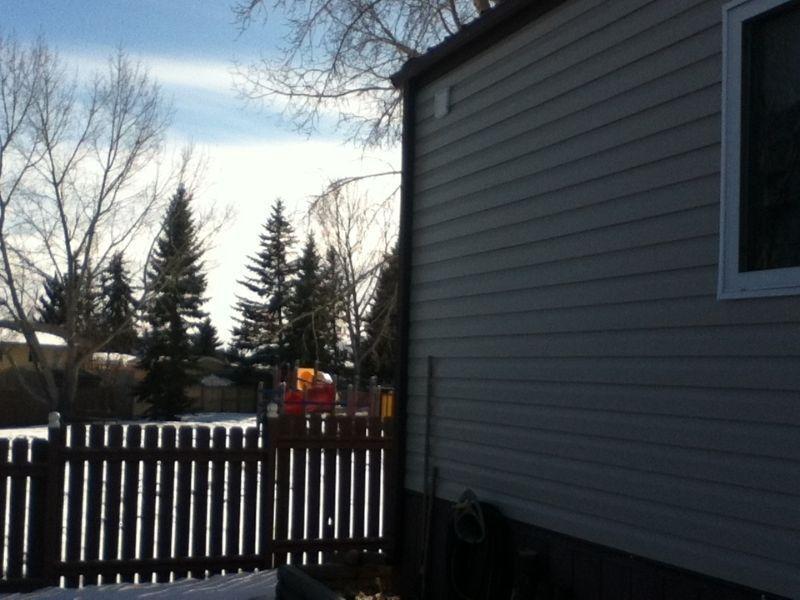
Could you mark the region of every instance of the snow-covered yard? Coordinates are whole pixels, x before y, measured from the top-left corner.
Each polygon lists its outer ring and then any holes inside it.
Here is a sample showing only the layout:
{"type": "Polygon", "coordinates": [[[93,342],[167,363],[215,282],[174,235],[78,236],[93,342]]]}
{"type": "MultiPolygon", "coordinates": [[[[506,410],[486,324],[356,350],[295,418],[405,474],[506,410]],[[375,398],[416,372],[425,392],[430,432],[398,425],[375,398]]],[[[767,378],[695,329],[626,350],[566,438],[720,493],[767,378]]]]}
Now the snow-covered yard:
{"type": "Polygon", "coordinates": [[[76,598],[96,598],[112,594],[116,598],[176,598],[242,600],[271,600],[275,598],[276,572],[272,570],[255,573],[244,573],[213,576],[206,580],[184,579],[170,583],[154,584],[136,584],[128,583],[99,586],[87,586],[81,589],[46,588],[29,594],[14,594],[6,598],[52,599],[65,600],[76,598]]]}
{"type": "MultiPolygon", "coordinates": [[[[135,421],[115,421],[113,423],[145,425],[155,423],[159,425],[197,425],[222,426],[227,428],[256,426],[256,417],[251,413],[226,413],[216,412],[214,413],[199,413],[182,415],[180,421],[168,422],[155,422],[143,420],[135,421]]],[[[47,425],[34,426],[7,428],[0,428],[0,438],[10,439],[19,437],[47,439],[47,425]]]]}

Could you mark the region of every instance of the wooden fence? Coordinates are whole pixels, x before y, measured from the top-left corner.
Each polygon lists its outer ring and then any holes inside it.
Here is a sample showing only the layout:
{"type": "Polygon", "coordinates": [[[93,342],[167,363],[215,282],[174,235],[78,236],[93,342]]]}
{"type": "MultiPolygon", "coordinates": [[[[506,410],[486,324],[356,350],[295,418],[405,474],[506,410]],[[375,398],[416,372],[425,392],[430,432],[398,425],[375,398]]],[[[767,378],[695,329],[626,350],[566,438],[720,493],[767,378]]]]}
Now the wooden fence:
{"type": "Polygon", "coordinates": [[[121,581],[167,581],[189,575],[200,578],[222,572],[271,568],[285,563],[314,564],[327,561],[334,552],[353,549],[387,551],[393,534],[391,518],[397,485],[391,467],[394,463],[394,422],[390,419],[305,415],[270,418],[266,427],[248,429],[198,426],[78,425],[50,427],[48,440],[0,440],[0,592],[32,589],[46,585],[76,586],[121,581]]]}

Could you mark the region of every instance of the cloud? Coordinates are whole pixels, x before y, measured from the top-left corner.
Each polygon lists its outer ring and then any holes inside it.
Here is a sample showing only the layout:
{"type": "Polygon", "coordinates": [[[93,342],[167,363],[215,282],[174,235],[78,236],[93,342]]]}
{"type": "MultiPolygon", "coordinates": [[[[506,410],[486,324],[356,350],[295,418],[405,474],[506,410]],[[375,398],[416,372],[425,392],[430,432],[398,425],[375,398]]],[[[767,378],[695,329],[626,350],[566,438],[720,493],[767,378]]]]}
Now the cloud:
{"type": "Polygon", "coordinates": [[[204,90],[222,93],[232,92],[233,88],[233,72],[232,67],[229,63],[222,61],[171,58],[160,56],[136,56],[148,68],[153,76],[166,86],[171,86],[204,90]]]}
{"type": "MultiPolygon", "coordinates": [[[[218,93],[232,94],[234,88],[233,81],[234,71],[231,63],[227,61],[135,53],[130,51],[130,57],[141,63],[149,72],[156,79],[166,88],[178,88],[200,90],[218,93]]],[[[68,50],[60,53],[61,58],[69,65],[77,69],[81,77],[106,69],[108,57],[114,54],[115,50],[111,48],[96,48],[94,49],[68,50]]]]}

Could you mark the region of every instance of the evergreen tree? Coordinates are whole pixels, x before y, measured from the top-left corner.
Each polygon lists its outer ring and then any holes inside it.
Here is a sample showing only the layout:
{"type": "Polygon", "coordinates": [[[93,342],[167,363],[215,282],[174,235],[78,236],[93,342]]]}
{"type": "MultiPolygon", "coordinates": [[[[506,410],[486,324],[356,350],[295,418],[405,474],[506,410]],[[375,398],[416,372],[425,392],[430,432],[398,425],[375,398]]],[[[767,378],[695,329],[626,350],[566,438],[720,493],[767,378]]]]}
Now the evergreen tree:
{"type": "Polygon", "coordinates": [[[91,281],[75,283],[68,290],[67,279],[68,275],[61,275],[56,273],[51,277],[45,277],[43,294],[40,296],[37,308],[40,322],[55,325],[63,325],[67,322],[68,304],[74,302],[76,322],[75,332],[83,336],[93,337],[98,335],[100,317],[96,312],[97,293],[91,281]]]}
{"type": "Polygon", "coordinates": [[[343,280],[338,264],[338,259],[336,253],[332,248],[328,248],[321,269],[318,306],[318,335],[320,355],[319,359],[324,366],[337,373],[341,372],[347,357],[346,353],[340,347],[340,338],[339,331],[343,309],[343,280]]]}
{"type": "Polygon", "coordinates": [[[399,280],[399,260],[397,246],[386,257],[381,269],[371,303],[370,313],[367,318],[365,347],[367,354],[365,372],[370,375],[377,375],[381,383],[394,383],[396,376],[396,366],[398,362],[398,317],[397,304],[399,280]]]}
{"type": "Polygon", "coordinates": [[[40,322],[55,325],[63,324],[66,320],[65,297],[64,299],[65,287],[62,278],[57,273],[51,277],[46,277],[44,283],[44,288],[43,293],[39,299],[39,304],[37,307],[40,322]]]}
{"type": "Polygon", "coordinates": [[[285,206],[279,198],[274,204],[269,217],[259,238],[259,249],[254,256],[249,257],[247,268],[249,275],[238,283],[244,286],[253,298],[240,296],[235,307],[240,315],[237,321],[238,325],[233,329],[233,346],[238,350],[250,355],[253,360],[276,360],[282,362],[291,358],[287,346],[286,323],[286,308],[295,268],[290,258],[290,250],[294,242],[294,230],[285,215],[285,206]]]}
{"type": "Polygon", "coordinates": [[[199,356],[216,356],[221,345],[218,335],[217,330],[208,317],[200,323],[195,340],[195,353],[199,356]]]}
{"type": "Polygon", "coordinates": [[[308,365],[320,359],[320,347],[318,333],[320,315],[320,260],[313,237],[309,234],[297,265],[297,276],[294,281],[286,309],[288,323],[287,330],[288,349],[292,358],[299,361],[303,365],[308,365]]]}
{"type": "Polygon", "coordinates": [[[191,196],[181,185],[170,202],[148,271],[155,292],[148,304],[146,318],[150,330],[145,337],[142,364],[148,373],[140,385],[139,398],[152,404],[149,415],[159,419],[174,418],[189,406],[184,388],[193,381],[190,372],[194,358],[191,330],[205,315],[201,308],[205,300],[206,277],[203,272],[202,249],[197,237],[196,227],[192,219],[190,206],[191,196]]]}
{"type": "Polygon", "coordinates": [[[116,253],[111,259],[101,278],[100,300],[100,327],[103,337],[114,336],[104,348],[105,351],[125,353],[130,353],[134,351],[138,338],[134,325],[133,314],[135,309],[132,289],[122,253],[116,253]]]}

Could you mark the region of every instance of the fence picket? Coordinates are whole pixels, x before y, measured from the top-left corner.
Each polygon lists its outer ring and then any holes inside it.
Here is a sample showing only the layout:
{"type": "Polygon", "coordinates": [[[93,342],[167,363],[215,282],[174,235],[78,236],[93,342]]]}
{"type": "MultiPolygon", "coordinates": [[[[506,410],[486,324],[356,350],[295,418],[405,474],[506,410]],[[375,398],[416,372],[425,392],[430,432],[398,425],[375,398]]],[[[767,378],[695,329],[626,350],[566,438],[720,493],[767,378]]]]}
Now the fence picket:
{"type": "MultiPolygon", "coordinates": [[[[175,546],[174,557],[185,558],[189,556],[190,531],[191,523],[191,498],[192,460],[185,459],[178,461],[178,471],[176,479],[175,518],[175,546]]],[[[178,447],[182,450],[190,450],[193,446],[193,428],[189,426],[181,426],[178,430],[178,447]]],[[[186,570],[175,571],[175,578],[184,578],[189,574],[186,570]]],[[[188,456],[185,452],[178,455],[188,456]]]]}
{"type": "MultiPolygon", "coordinates": [[[[158,461],[154,460],[145,460],[142,466],[141,484],[142,490],[141,522],[140,527],[140,555],[142,559],[151,559],[155,557],[156,505],[158,461]]],[[[148,425],[144,427],[143,440],[143,448],[148,451],[154,451],[158,449],[159,441],[159,427],[155,425],[148,425]]],[[[152,581],[153,573],[140,573],[140,578],[148,582],[152,581]]]]}
{"type": "MultiPolygon", "coordinates": [[[[239,555],[240,525],[241,480],[242,468],[241,460],[232,457],[228,464],[226,536],[225,551],[225,556],[230,557],[239,555]]],[[[235,427],[229,430],[229,449],[234,450],[241,450],[243,446],[243,433],[241,428],[235,427]]]]}
{"type": "MultiPolygon", "coordinates": [[[[242,494],[244,509],[242,517],[242,555],[255,555],[256,547],[255,543],[257,496],[256,492],[257,480],[257,463],[251,460],[244,463],[243,473],[242,494]]],[[[248,450],[258,450],[258,432],[256,428],[250,427],[245,430],[244,448],[248,450]]]]}
{"type": "MultiPolygon", "coordinates": [[[[307,538],[312,539],[320,539],[320,513],[321,489],[320,485],[321,473],[322,450],[318,448],[308,448],[307,496],[307,538]]],[[[310,440],[317,440],[321,438],[322,432],[322,420],[320,415],[310,415],[308,422],[308,436],[310,440]]],[[[318,552],[308,552],[306,557],[308,564],[314,565],[319,562],[318,552]]]]}
{"type": "Polygon", "coordinates": [[[261,425],[260,447],[263,457],[259,465],[260,480],[259,531],[259,551],[263,558],[263,566],[269,569],[274,567],[273,547],[272,542],[274,538],[274,517],[275,499],[276,459],[274,441],[277,432],[276,419],[270,418],[261,425]]]}
{"type": "Polygon", "coordinates": [[[44,516],[46,541],[44,561],[45,579],[51,585],[60,585],[60,573],[59,564],[62,558],[62,522],[64,506],[64,497],[63,493],[64,475],[65,429],[61,423],[58,415],[51,415],[48,431],[47,478],[46,488],[47,510],[44,516]]]}
{"type": "MultiPolygon", "coordinates": [[[[85,525],[83,518],[83,503],[85,463],[81,460],[68,460],[69,467],[66,526],[66,561],[75,562],[81,560],[81,543],[82,531],[85,525]]],[[[86,447],[86,439],[87,431],[85,425],[79,424],[69,426],[69,448],[82,449],[86,447]]],[[[78,576],[66,577],[66,588],[78,587],[80,583],[78,576]]]]}
{"type": "MultiPolygon", "coordinates": [[[[174,455],[168,455],[161,460],[158,493],[157,542],[157,558],[172,558],[172,537],[173,519],[175,515],[173,508],[175,475],[175,464],[174,455]]],[[[176,431],[174,426],[164,426],[161,430],[161,442],[160,447],[165,450],[176,450],[176,431]]],[[[161,582],[170,581],[170,572],[162,571],[156,574],[156,580],[161,582]]]]}
{"type": "Polygon", "coordinates": [[[349,446],[352,439],[352,429],[356,417],[345,419],[336,419],[335,422],[338,429],[338,436],[344,445],[338,451],[338,508],[336,539],[350,538],[352,489],[351,490],[352,476],[353,452],[349,446]]]}
{"type": "MultiPolygon", "coordinates": [[[[322,533],[321,540],[331,540],[335,538],[336,514],[337,476],[336,472],[337,452],[333,447],[327,447],[322,451],[323,487],[322,533]]],[[[334,441],[336,436],[336,420],[332,416],[324,421],[321,439],[328,442],[334,441]]],[[[329,551],[323,551],[323,562],[328,562],[333,554],[329,551]]]]}
{"type": "MultiPolygon", "coordinates": [[[[121,559],[130,561],[136,558],[137,527],[139,488],[139,460],[129,460],[124,462],[124,476],[122,506],[121,559]]],[[[132,449],[137,449],[141,447],[141,427],[137,425],[129,425],[125,432],[125,440],[124,447],[132,449]]],[[[131,573],[122,576],[122,582],[133,582],[136,576],[131,573]]]]}
{"type": "MultiPolygon", "coordinates": [[[[292,433],[298,441],[297,447],[292,449],[292,459],[293,471],[291,475],[292,482],[291,507],[290,540],[305,540],[304,524],[305,526],[306,462],[307,454],[304,445],[307,441],[306,417],[300,416],[295,421],[292,433]]],[[[295,565],[303,563],[303,552],[298,551],[291,554],[291,563],[295,565]]]]}
{"type": "MultiPolygon", "coordinates": [[[[276,470],[275,509],[274,540],[279,541],[284,541],[288,539],[289,525],[290,488],[292,484],[290,467],[291,449],[281,447],[276,449],[277,466],[276,470]]],[[[287,561],[286,552],[280,552],[275,555],[275,566],[285,565],[287,561]]],[[[286,422],[293,426],[294,420],[292,419],[286,422]]]]}
{"type": "MultiPolygon", "coordinates": [[[[210,547],[209,556],[220,558],[223,554],[223,525],[225,481],[225,462],[221,458],[212,462],[211,502],[210,509],[210,522],[209,531],[210,547]]],[[[213,449],[223,449],[226,445],[226,430],[222,427],[214,427],[212,435],[213,449]]],[[[211,569],[210,574],[218,574],[222,569],[211,569]]]]}
{"type": "MultiPolygon", "coordinates": [[[[105,499],[105,507],[103,557],[106,560],[114,560],[118,558],[118,544],[120,532],[121,469],[121,462],[114,460],[108,460],[106,464],[105,499]]],[[[111,454],[116,450],[122,449],[123,443],[123,427],[117,423],[109,427],[107,433],[108,437],[106,446],[111,454]]],[[[107,584],[108,580],[116,582],[117,576],[104,576],[102,581],[107,584]]]]}
{"type": "MultiPolygon", "coordinates": [[[[364,537],[377,538],[380,534],[381,481],[382,461],[382,448],[373,448],[368,451],[368,493],[367,526],[364,537]]],[[[381,418],[372,418],[367,421],[367,431],[369,439],[380,440],[382,432],[381,418]]]]}
{"type": "MultiPolygon", "coordinates": [[[[26,477],[18,472],[13,472],[11,479],[11,491],[9,497],[9,513],[11,517],[8,523],[8,542],[7,575],[8,579],[21,579],[23,574],[24,531],[26,512],[26,493],[27,481],[26,477]]],[[[27,459],[29,443],[27,439],[14,439],[11,444],[11,465],[20,466],[27,464],[27,459]]]]}
{"type": "MultiPolygon", "coordinates": [[[[194,507],[192,529],[193,529],[192,552],[192,557],[206,556],[207,510],[208,504],[209,462],[205,460],[200,460],[195,463],[195,486],[193,500],[194,507]]],[[[198,427],[195,436],[195,447],[200,450],[207,450],[210,445],[210,429],[206,427],[198,427]]]]}
{"type": "MultiPolygon", "coordinates": [[[[26,577],[32,579],[41,579],[44,575],[43,568],[44,564],[43,560],[45,544],[44,516],[46,512],[46,481],[43,470],[31,474],[29,493],[28,517],[29,521],[27,547],[27,570],[26,577]]],[[[32,440],[31,449],[31,464],[41,468],[46,464],[47,456],[47,442],[40,439],[32,440]]]]}
{"type": "MultiPolygon", "coordinates": [[[[366,449],[360,448],[354,448],[352,453],[353,469],[352,519],[352,537],[356,539],[366,537],[365,524],[366,494],[366,449]]],[[[357,445],[360,439],[365,438],[367,430],[365,417],[357,417],[353,422],[353,446],[357,445]]]]}
{"type": "MultiPolygon", "coordinates": [[[[97,560],[100,556],[100,533],[102,526],[103,463],[101,458],[96,457],[88,461],[87,476],[87,491],[85,520],[86,528],[84,547],[86,560],[97,560]]],[[[105,444],[105,429],[103,425],[94,424],[89,426],[88,439],[88,448],[97,450],[101,450],[105,444]]],[[[89,583],[97,583],[96,577],[89,583]]]]}

